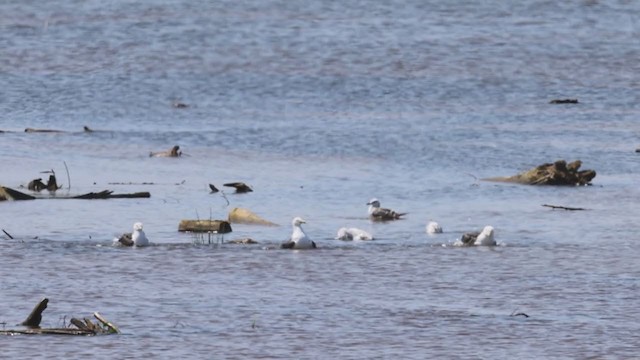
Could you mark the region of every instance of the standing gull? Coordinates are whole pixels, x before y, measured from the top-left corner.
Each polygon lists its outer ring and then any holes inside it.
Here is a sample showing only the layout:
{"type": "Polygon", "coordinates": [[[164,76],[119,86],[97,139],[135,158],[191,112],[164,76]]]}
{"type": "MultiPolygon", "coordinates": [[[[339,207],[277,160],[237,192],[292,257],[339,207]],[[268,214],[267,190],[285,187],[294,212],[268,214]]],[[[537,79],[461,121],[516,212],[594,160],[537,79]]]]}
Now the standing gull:
{"type": "Polygon", "coordinates": [[[390,209],[380,207],[380,203],[378,199],[373,198],[365,205],[369,205],[368,212],[372,220],[380,221],[395,220],[400,219],[401,216],[406,215],[406,213],[398,213],[390,209]]]}
{"type": "Polygon", "coordinates": [[[114,244],[119,244],[125,246],[130,246],[143,247],[149,245],[149,241],[145,234],[143,230],[143,224],[140,222],[138,222],[133,225],[133,233],[126,233],[114,240],[114,244]]]}
{"type": "Polygon", "coordinates": [[[301,224],[307,223],[303,219],[299,217],[295,217],[292,221],[293,231],[290,240],[282,244],[281,243],[281,248],[288,249],[314,249],[318,246],[309,238],[301,227],[301,224]]]}
{"type": "Polygon", "coordinates": [[[493,246],[497,245],[497,244],[494,238],[494,228],[491,226],[485,226],[481,232],[472,232],[463,234],[460,240],[453,245],[464,246],[493,246]]]}

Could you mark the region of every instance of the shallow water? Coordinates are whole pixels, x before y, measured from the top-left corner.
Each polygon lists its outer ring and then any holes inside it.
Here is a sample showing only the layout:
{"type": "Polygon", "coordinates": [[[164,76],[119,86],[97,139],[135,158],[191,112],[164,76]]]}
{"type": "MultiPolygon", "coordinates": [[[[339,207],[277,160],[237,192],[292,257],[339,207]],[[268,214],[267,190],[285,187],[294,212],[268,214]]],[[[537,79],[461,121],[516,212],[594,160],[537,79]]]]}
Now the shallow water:
{"type": "Polygon", "coordinates": [[[92,338],[0,337],[3,357],[200,358],[628,358],[636,356],[639,276],[636,217],[640,163],[634,151],[638,144],[640,29],[636,2],[610,1],[502,3],[498,2],[351,1],[347,2],[231,1],[18,2],[0,4],[0,130],[13,131],[0,134],[1,185],[17,188],[52,168],[63,185],[60,195],[109,189],[119,192],[150,191],[151,199],[45,200],[0,203],[0,227],[16,238],[0,237],[0,320],[8,328],[21,321],[42,297],[51,298],[42,325],[61,326],[68,318],[98,311],[121,327],[124,335],[92,338]],[[527,187],[477,180],[488,177],[510,175],[556,159],[583,160],[583,167],[598,171],[592,186],[576,188],[527,187]],[[232,207],[247,207],[281,227],[235,225],[224,241],[251,236],[260,245],[202,244],[196,236],[176,232],[180,219],[224,218],[232,207]],[[282,251],[276,247],[289,236],[293,216],[306,218],[305,230],[320,247],[318,251],[282,251]],[[457,248],[450,246],[465,231],[479,230],[486,224],[495,226],[498,248],[457,248]],[[110,241],[140,220],[154,246],[142,249],[113,248],[110,241]],[[382,224],[368,222],[365,203],[374,196],[386,207],[409,213],[405,220],[382,224]],[[341,226],[361,227],[377,237],[373,242],[340,242],[332,239],[341,226]],[[249,194],[209,194],[208,185],[243,180],[256,190],[249,194]],[[165,150],[178,143],[186,155],[178,159],[147,157],[150,151],[165,150]],[[430,218],[444,226],[444,234],[427,235],[424,228],[430,218]],[[26,127],[60,129],[65,133],[26,134],[26,127]],[[542,204],[582,207],[588,211],[553,211],[542,204]],[[549,105],[554,98],[579,98],[578,105],[549,105]],[[190,105],[185,110],[171,107],[176,100],[190,105]],[[83,133],[83,125],[100,131],[83,133]]]}

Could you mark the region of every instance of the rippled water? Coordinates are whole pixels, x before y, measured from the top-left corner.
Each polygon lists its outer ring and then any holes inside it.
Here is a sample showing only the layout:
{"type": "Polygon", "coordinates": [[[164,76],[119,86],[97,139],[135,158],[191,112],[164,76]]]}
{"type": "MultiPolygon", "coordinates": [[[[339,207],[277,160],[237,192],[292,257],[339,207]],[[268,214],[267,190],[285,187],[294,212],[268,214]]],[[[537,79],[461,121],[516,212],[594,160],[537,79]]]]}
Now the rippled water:
{"type": "Polygon", "coordinates": [[[630,1],[523,2],[413,1],[155,1],[14,2],[0,4],[0,126],[0,184],[16,188],[54,168],[64,195],[111,189],[117,192],[150,191],[151,199],[45,200],[0,203],[0,226],[16,238],[0,237],[0,320],[7,329],[22,321],[40,298],[51,298],[42,324],[60,327],[66,319],[98,311],[122,328],[124,335],[89,338],[1,336],[2,357],[201,358],[625,358],[636,357],[639,308],[637,200],[640,165],[635,150],[639,142],[640,5],[630,1]],[[582,159],[584,168],[597,170],[594,186],[577,188],[529,187],[479,181],[485,177],[510,175],[556,159],[582,159]],[[260,245],[198,244],[196,236],[176,232],[180,219],[224,218],[232,207],[247,207],[281,227],[237,226],[223,240],[251,237],[260,245]],[[321,247],[316,251],[283,251],[276,247],[289,236],[293,216],[306,218],[305,230],[321,247]],[[488,223],[494,226],[500,247],[463,249],[450,246],[465,231],[478,230],[488,223]],[[110,240],[141,220],[154,246],[143,249],[113,248],[110,240]],[[405,220],[380,225],[368,222],[365,203],[374,196],[386,207],[409,213],[405,220]],[[332,239],[341,226],[357,226],[373,233],[377,241],[347,243],[332,239]],[[255,188],[249,195],[209,194],[207,185],[242,180],[255,188]],[[179,159],[148,158],[149,151],[165,150],[178,143],[186,155],[179,159]],[[424,232],[428,219],[438,220],[446,232],[432,237],[424,232]],[[552,211],[541,204],[583,207],[588,211],[552,211]],[[26,134],[26,127],[58,129],[65,133],[26,134]],[[578,98],[578,105],[549,105],[555,98],[578,98]],[[190,105],[185,110],[172,107],[176,101],[190,105]],[[83,133],[83,125],[100,131],[83,133]]]}

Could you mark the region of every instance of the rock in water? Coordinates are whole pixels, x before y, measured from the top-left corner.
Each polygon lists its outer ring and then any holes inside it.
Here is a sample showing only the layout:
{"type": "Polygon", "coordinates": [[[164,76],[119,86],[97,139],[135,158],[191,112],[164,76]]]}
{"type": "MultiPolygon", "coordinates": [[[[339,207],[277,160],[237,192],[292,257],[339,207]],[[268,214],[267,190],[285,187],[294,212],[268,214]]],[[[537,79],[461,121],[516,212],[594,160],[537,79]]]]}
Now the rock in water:
{"type": "Polygon", "coordinates": [[[591,185],[591,181],[596,175],[595,170],[588,170],[578,171],[582,163],[579,159],[568,164],[563,160],[559,160],[553,163],[546,163],[538,166],[532,169],[514,176],[508,177],[500,177],[484,179],[490,181],[495,181],[508,182],[532,185],[568,185],[572,186],[587,185],[591,185]]]}

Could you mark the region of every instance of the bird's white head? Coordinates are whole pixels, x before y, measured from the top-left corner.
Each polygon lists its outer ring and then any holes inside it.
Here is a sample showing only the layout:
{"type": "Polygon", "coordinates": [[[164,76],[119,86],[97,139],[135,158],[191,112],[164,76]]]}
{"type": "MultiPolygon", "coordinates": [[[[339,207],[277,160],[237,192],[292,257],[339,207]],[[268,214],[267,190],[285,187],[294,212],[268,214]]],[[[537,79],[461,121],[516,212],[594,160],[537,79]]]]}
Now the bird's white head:
{"type": "Polygon", "coordinates": [[[295,226],[301,226],[299,225],[303,224],[307,222],[303,219],[299,217],[295,217],[292,221],[292,225],[295,226]]]}
{"type": "Polygon", "coordinates": [[[493,227],[488,225],[484,227],[481,233],[481,235],[483,235],[488,238],[493,239],[494,233],[494,229],[493,227]]]}
{"type": "Polygon", "coordinates": [[[378,199],[377,198],[373,198],[365,205],[369,205],[375,207],[380,207],[380,203],[378,199]]]}
{"type": "Polygon", "coordinates": [[[143,228],[143,224],[140,222],[136,222],[135,224],[134,222],[133,229],[135,231],[141,231],[143,228]]]}

